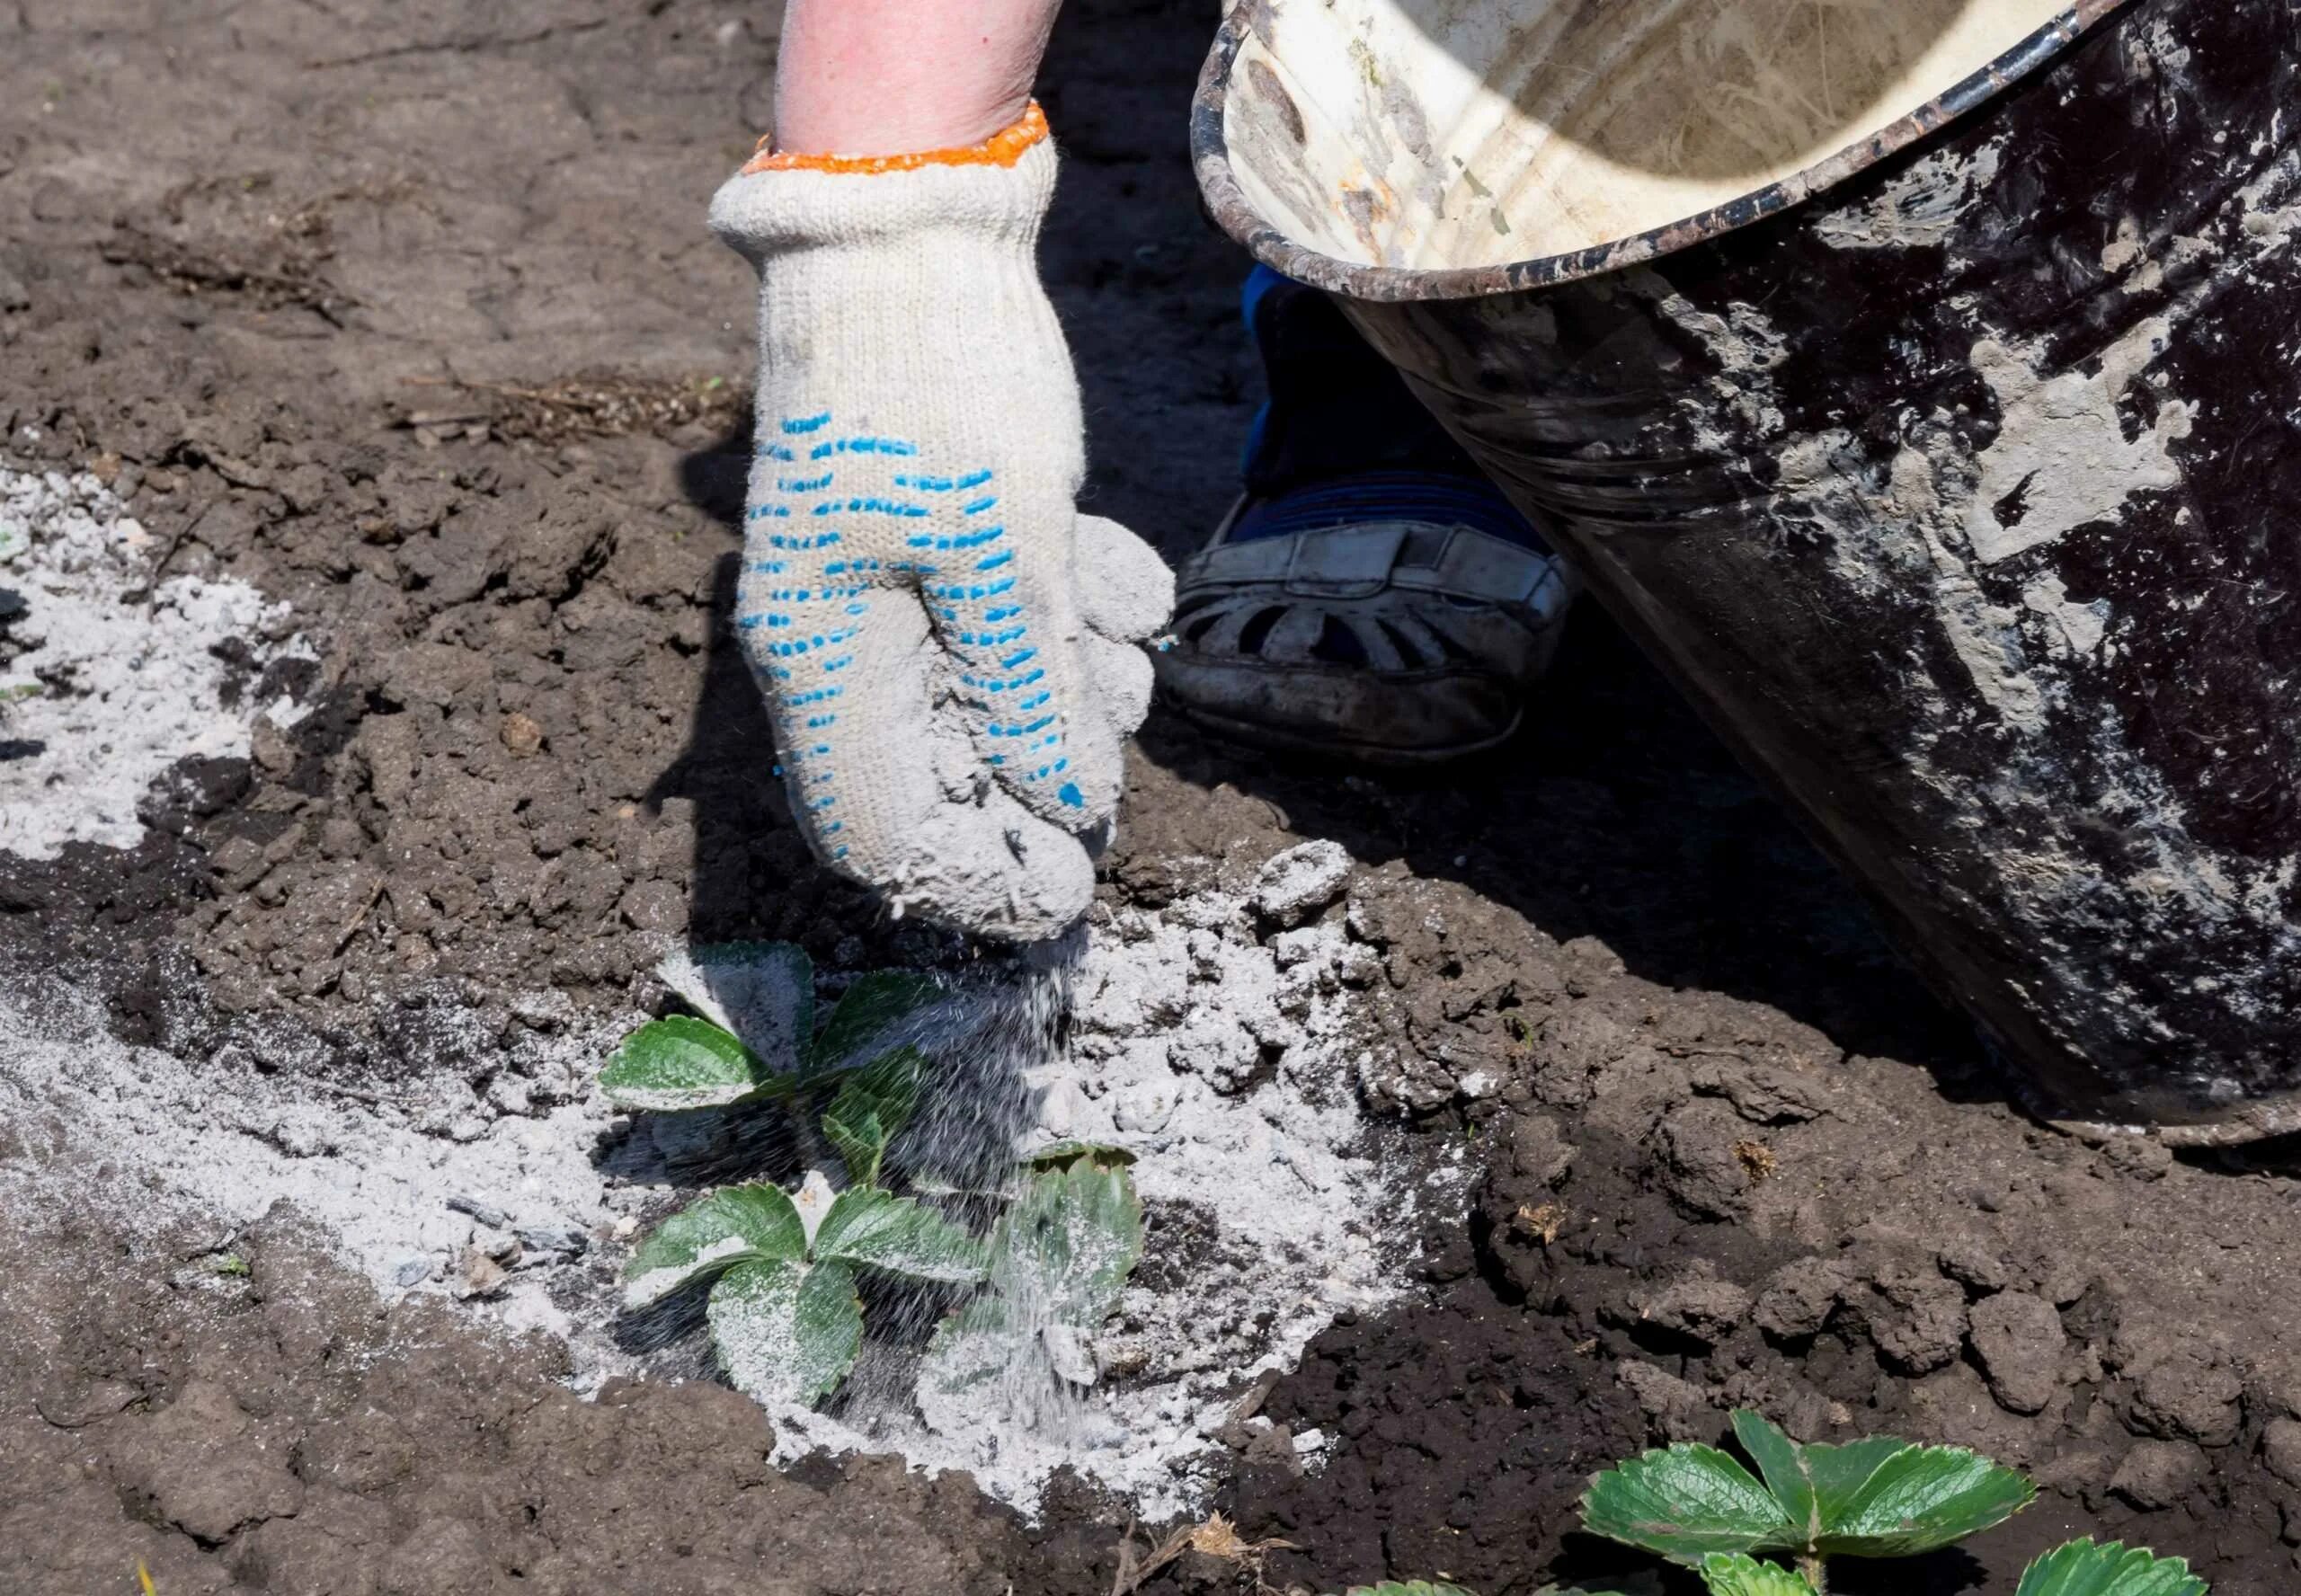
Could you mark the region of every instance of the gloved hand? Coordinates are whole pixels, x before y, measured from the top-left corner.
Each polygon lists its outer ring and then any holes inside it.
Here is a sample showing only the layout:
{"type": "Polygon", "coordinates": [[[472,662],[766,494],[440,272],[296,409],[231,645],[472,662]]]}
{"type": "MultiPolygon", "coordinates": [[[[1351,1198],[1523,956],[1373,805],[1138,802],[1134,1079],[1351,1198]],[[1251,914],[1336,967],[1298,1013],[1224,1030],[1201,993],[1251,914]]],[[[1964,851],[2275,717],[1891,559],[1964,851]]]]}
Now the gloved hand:
{"type": "Polygon", "coordinates": [[[713,228],[761,270],[757,439],[735,626],[769,705],[791,805],[819,858],[908,909],[974,933],[1023,941],[1057,935],[1085,911],[1093,886],[1087,844],[1106,834],[1122,789],[1121,746],[1148,712],[1152,672],[1139,646],[1170,614],[1173,580],[1153,551],[1123,527],[1074,510],[1084,466],[1079,393],[1066,346],[1036,272],[1035,243],[1054,182],[1055,154],[1035,105],[1022,121],[981,146],[920,155],[855,159],[761,155],[720,190],[711,209],[713,228]]]}

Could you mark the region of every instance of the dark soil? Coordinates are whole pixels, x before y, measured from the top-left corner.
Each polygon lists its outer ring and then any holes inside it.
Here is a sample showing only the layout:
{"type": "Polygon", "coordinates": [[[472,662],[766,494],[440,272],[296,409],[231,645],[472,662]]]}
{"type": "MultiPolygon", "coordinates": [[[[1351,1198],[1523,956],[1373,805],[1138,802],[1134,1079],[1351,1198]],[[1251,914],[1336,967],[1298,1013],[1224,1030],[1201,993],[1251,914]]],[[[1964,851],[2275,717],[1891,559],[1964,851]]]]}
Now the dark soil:
{"type": "MultiPolygon", "coordinates": [[[[323,650],[316,714],[234,768],[186,770],[155,794],[144,847],[0,864],[0,980],[102,982],[126,1036],[185,1046],[255,1018],[304,1027],[360,1071],[443,1067],[376,1017],[415,988],[500,1020],[506,993],[554,987],[582,1005],[624,998],[662,935],[788,936],[845,965],[950,952],[812,871],[768,776],[766,725],[727,637],[744,423],[748,274],[699,225],[706,197],[766,123],[773,9],[741,1],[22,3],[0,13],[0,450],[20,462],[97,463],[186,570],[231,571],[291,601],[323,650]]],[[[2021,1520],[1894,1589],[2007,1592],[2028,1555],[2073,1531],[2122,1537],[2189,1555],[2223,1596],[2288,1590],[2301,1532],[2301,1366],[2294,1149],[2181,1158],[2146,1139],[2090,1147],[2025,1122],[1971,1042],[1884,946],[1851,894],[1601,618],[1586,612],[1524,737],[1484,765],[1420,784],[1274,766],[1159,717],[1146,732],[1108,893],[1155,904],[1207,860],[1247,865],[1305,836],[1340,839],[1364,864],[1342,916],[1387,967],[1389,1051],[1365,1088],[1434,1159],[1467,1135],[1487,1167],[1470,1229],[1425,1237],[1426,1299],[1383,1319],[1338,1323],[1264,1400],[1275,1424],[1334,1438],[1317,1476],[1250,1431],[1223,1499],[1275,1589],[1444,1571],[1490,1596],[1524,1596],[1553,1574],[1629,1565],[1570,1533],[1586,1475],[1639,1443],[1718,1434],[1737,1403],[1821,1439],[1884,1429],[1978,1446],[2035,1470],[2044,1496],[2021,1520]]],[[[565,1394],[549,1348],[502,1348],[439,1304],[385,1308],[281,1222],[246,1242],[246,1278],[186,1272],[211,1243],[42,1210],[0,1227],[0,1592],[126,1592],[142,1556],[165,1596],[226,1591],[423,1596],[521,1591],[1102,1596],[1116,1571],[1125,1514],[1072,1489],[1026,1528],[955,1479],[931,1486],[874,1462],[772,1471],[757,1412],[710,1384],[626,1386],[588,1405],[565,1394]]],[[[1231,318],[1239,258],[1197,215],[1181,115],[1211,19],[1198,5],[1076,0],[1044,94],[1070,155],[1045,262],[1088,388],[1095,505],[1181,553],[1222,510],[1257,379],[1231,318]]],[[[1189,1554],[1146,1591],[1250,1590],[1255,1567],[1189,1554]]],[[[0,1126],[0,1160],[39,1157],[0,1126]]]]}

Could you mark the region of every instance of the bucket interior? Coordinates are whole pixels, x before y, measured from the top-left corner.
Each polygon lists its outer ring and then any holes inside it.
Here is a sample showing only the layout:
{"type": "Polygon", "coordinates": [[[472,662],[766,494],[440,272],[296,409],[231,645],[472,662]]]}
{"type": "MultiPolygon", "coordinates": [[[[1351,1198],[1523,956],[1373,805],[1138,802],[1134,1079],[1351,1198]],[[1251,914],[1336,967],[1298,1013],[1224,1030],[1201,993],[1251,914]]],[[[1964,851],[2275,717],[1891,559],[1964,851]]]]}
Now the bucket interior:
{"type": "Polygon", "coordinates": [[[1572,253],[1665,226],[1781,181],[1894,123],[1997,58],[2067,11],[2069,0],[1248,0],[1240,14],[1248,31],[1231,70],[1223,129],[1230,163],[1248,202],[1293,243],[1354,263],[1422,270],[1477,268],[1572,253]]]}

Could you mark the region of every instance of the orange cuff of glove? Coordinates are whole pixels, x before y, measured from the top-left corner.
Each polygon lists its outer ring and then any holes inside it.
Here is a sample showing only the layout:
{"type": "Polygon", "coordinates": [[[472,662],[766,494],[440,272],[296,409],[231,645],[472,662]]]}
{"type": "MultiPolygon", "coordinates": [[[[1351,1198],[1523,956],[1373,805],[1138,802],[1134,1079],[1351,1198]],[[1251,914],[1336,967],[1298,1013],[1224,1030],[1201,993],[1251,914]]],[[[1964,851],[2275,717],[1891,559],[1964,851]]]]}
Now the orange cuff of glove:
{"type": "Polygon", "coordinates": [[[937,166],[991,165],[1012,168],[1030,148],[1049,137],[1049,128],[1041,106],[1034,100],[1018,120],[978,144],[907,154],[864,156],[806,155],[770,151],[771,134],[760,139],[759,152],[742,170],[742,175],[775,171],[801,171],[866,175],[937,166]]]}

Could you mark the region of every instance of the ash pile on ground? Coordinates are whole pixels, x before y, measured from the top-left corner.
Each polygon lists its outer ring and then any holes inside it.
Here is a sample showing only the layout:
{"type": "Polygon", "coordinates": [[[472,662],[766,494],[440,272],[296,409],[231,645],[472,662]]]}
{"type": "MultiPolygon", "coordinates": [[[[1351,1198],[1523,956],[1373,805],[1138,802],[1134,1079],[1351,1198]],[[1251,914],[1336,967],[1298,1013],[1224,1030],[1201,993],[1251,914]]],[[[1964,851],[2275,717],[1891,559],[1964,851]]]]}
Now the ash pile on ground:
{"type": "Polygon", "coordinates": [[[304,714],[289,688],[310,675],[316,657],[294,632],[288,610],[242,581],[164,573],[164,552],[97,477],[84,472],[0,470],[0,852],[51,860],[71,841],[132,848],[145,829],[138,812],[156,779],[181,761],[207,766],[245,758],[256,716],[286,729],[304,714]]]}
{"type": "MultiPolygon", "coordinates": [[[[927,1470],[964,1467],[994,1496],[1035,1513],[1050,1476],[1070,1467],[1155,1522],[1195,1509],[1217,1483],[1224,1433],[1253,1420],[1241,1405],[1340,1314],[1373,1309],[1394,1296],[1414,1218],[1434,1194],[1362,1154],[1361,1082],[1376,1078],[1365,1008],[1381,967],[1346,931],[1351,859],[1332,842],[1285,849],[1236,887],[1189,893],[1161,910],[1104,907],[1064,982],[1077,1006],[1069,1051],[1028,1063],[1037,1134],[1115,1143],[1139,1154],[1152,1260],[1099,1349],[1104,1379],[1092,1399],[1020,1414],[974,1399],[931,1405],[923,1423],[906,1389],[867,1425],[796,1409],[780,1415],[783,1459],[819,1448],[895,1451],[927,1470]]],[[[577,1007],[563,991],[462,998],[432,975],[339,1013],[331,1034],[295,1010],[211,1021],[197,1002],[158,1002],[151,1046],[115,1038],[109,1006],[88,987],[0,992],[0,1115],[13,1128],[0,1178],[28,1210],[54,1204],[65,1188],[118,1219],[171,1224],[210,1237],[196,1268],[232,1271],[236,1237],[285,1208],[387,1296],[444,1291],[494,1326],[546,1329],[566,1343],[570,1380],[585,1391],[639,1366],[616,1318],[615,1267],[639,1223],[683,1200],[680,1148],[639,1144],[709,1139],[691,1117],[617,1125],[591,1080],[637,1011],[577,1007]]],[[[245,745],[246,724],[219,703],[219,647],[244,630],[286,635],[285,615],[243,584],[182,579],[132,681],[134,704],[53,716],[60,764],[40,778],[38,809],[61,831],[87,811],[81,788],[126,812],[76,840],[132,849],[141,794],[176,760],[213,760],[245,745]],[[109,740],[95,728],[125,718],[135,731],[109,740]]],[[[139,625],[156,551],[93,477],[4,478],[27,512],[18,552],[44,610],[86,618],[76,643],[139,625]]],[[[60,705],[66,687],[126,696],[119,683],[88,683],[55,666],[62,627],[27,654],[60,705]]],[[[338,949],[361,929],[379,893],[335,902],[338,949]]],[[[692,1335],[667,1366],[703,1372],[692,1335]]],[[[1436,1193],[1461,1218],[1461,1180],[1436,1193]]]]}
{"type": "MultiPolygon", "coordinates": [[[[1272,1378],[1294,1367],[1306,1343],[1340,1317],[1374,1309],[1397,1298],[1424,1219],[1461,1223],[1466,1177],[1415,1179],[1408,1161],[1384,1162],[1360,1104],[1360,1082],[1390,1051],[1369,1014],[1381,968],[1336,911],[1348,887],[1352,861],[1333,843],[1308,843],[1273,856],[1239,890],[1207,889],[1158,909],[1102,911],[1069,979],[1075,1004],[1071,1051],[1030,1070],[1038,1138],[1119,1146],[1139,1156],[1133,1173],[1147,1214],[1145,1262],[1094,1350],[1101,1373],[1092,1392],[1071,1403],[1016,1402],[1014,1391],[993,1381],[960,1398],[922,1391],[922,1405],[836,1417],[794,1410],[777,1415],[788,1456],[809,1445],[899,1452],[922,1468],[966,1468],[984,1490],[1035,1516],[1050,1477],[1066,1468],[1153,1523],[1198,1510],[1226,1472],[1232,1448],[1265,1439],[1270,1422],[1254,1413],[1272,1378]]],[[[1315,1465],[1324,1439],[1309,1431],[1275,1441],[1315,1465]]]]}

